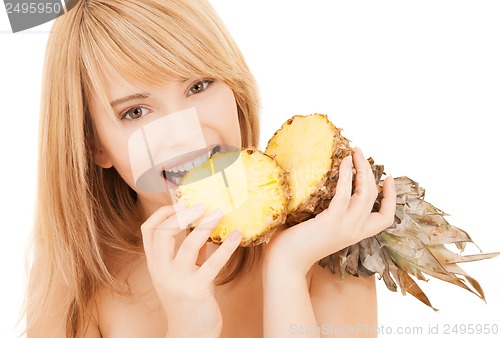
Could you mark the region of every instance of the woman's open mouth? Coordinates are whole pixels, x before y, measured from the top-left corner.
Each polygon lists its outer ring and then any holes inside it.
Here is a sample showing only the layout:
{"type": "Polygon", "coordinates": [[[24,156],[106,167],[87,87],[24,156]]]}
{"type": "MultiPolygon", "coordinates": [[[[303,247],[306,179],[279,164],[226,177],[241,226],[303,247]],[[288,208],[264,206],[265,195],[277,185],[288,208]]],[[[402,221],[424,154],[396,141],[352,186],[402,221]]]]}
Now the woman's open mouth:
{"type": "Polygon", "coordinates": [[[213,155],[221,150],[221,146],[214,146],[209,154],[207,151],[195,158],[175,166],[168,169],[164,169],[161,173],[164,179],[167,180],[177,186],[179,186],[182,179],[187,172],[192,169],[200,166],[204,163],[213,155]]]}

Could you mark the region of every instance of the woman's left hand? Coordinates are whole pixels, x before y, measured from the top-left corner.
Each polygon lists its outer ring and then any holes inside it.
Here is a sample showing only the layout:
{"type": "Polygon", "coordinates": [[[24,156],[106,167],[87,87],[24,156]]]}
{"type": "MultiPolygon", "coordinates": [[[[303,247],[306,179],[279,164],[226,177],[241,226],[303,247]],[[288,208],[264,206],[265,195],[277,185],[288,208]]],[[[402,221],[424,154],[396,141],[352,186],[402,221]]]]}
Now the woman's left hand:
{"type": "Polygon", "coordinates": [[[393,177],[389,176],[385,179],[383,187],[383,197],[379,212],[371,212],[378,193],[377,188],[370,165],[359,148],[355,148],[352,156],[344,158],[341,164],[336,192],[327,209],[317,215],[313,218],[275,234],[267,246],[265,260],[266,264],[280,267],[280,270],[286,269],[292,272],[305,275],[313,264],[322,258],[371,236],[375,235],[388,227],[393,223],[396,205],[396,194],[393,177]],[[354,194],[351,195],[352,189],[352,161],[356,170],[354,185],[354,194]]]}

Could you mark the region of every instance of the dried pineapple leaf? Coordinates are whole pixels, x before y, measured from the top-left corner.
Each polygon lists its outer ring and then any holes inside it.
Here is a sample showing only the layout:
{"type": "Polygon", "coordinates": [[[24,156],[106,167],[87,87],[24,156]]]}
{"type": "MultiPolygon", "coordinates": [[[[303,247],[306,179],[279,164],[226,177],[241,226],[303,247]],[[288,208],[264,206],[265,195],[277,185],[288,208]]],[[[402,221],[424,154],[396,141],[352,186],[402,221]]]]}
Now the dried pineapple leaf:
{"type": "Polygon", "coordinates": [[[446,228],[451,226],[443,216],[438,214],[428,215],[422,215],[414,214],[410,212],[406,211],[413,220],[417,223],[421,225],[427,225],[437,227],[442,227],[446,228]]]}
{"type": "Polygon", "coordinates": [[[385,264],[383,259],[380,254],[382,246],[378,240],[376,236],[365,239],[359,242],[360,250],[359,256],[360,260],[360,264],[364,266],[367,270],[378,273],[380,275],[382,275],[385,269],[385,264]]]}
{"type": "Polygon", "coordinates": [[[417,182],[405,176],[403,177],[398,177],[394,178],[397,196],[397,204],[405,204],[409,199],[422,198],[425,194],[425,190],[419,186],[417,182]]]}
{"type": "MultiPolygon", "coordinates": [[[[464,251],[466,246],[466,242],[456,242],[455,245],[462,253],[464,251]]],[[[481,251],[480,248],[479,250],[481,251]]]]}
{"type": "Polygon", "coordinates": [[[406,295],[406,290],[402,287],[402,283],[399,277],[398,271],[399,269],[396,265],[392,264],[390,265],[389,266],[389,271],[396,283],[399,287],[402,295],[406,295]]]}
{"type": "Polygon", "coordinates": [[[446,266],[447,270],[455,274],[458,274],[464,276],[467,280],[477,292],[477,295],[486,302],[484,292],[482,288],[476,279],[475,279],[469,275],[462,269],[456,264],[449,264],[447,265],[446,266]]]}
{"type": "Polygon", "coordinates": [[[430,307],[435,311],[439,311],[433,307],[428,298],[425,294],[417,284],[407,273],[400,269],[397,270],[399,279],[401,283],[401,287],[406,291],[426,305],[430,307]]]}
{"type": "MultiPolygon", "coordinates": [[[[340,264],[336,263],[339,261],[339,256],[340,252],[336,252],[338,253],[335,253],[325,257],[318,262],[319,265],[324,268],[328,268],[333,274],[335,274],[340,264]]],[[[343,276],[341,276],[342,280],[343,276]]]]}
{"type": "Polygon", "coordinates": [[[383,273],[381,277],[382,277],[386,286],[389,290],[394,292],[397,291],[397,287],[395,282],[394,281],[391,276],[391,270],[397,269],[397,268],[389,255],[385,249],[382,250],[382,255],[385,262],[385,268],[383,273]]]}
{"type": "Polygon", "coordinates": [[[467,255],[462,255],[456,254],[450,251],[445,247],[441,245],[437,245],[435,246],[429,246],[429,249],[434,256],[443,264],[447,265],[456,263],[460,263],[476,261],[480,260],[489,259],[500,255],[500,252],[496,252],[483,254],[467,255]]]}
{"type": "Polygon", "coordinates": [[[426,274],[436,278],[461,287],[475,294],[476,294],[473,290],[468,287],[463,281],[457,277],[451,272],[447,271],[445,267],[439,268],[435,265],[422,266],[413,262],[407,257],[402,256],[396,252],[389,251],[391,256],[396,264],[397,267],[409,273],[414,274],[413,271],[415,269],[419,270],[426,274]],[[443,272],[437,272],[442,269],[443,272]]]}
{"type": "Polygon", "coordinates": [[[445,227],[440,226],[436,227],[425,225],[420,224],[419,227],[428,237],[429,241],[424,243],[427,245],[432,245],[447,244],[459,242],[462,243],[469,242],[473,242],[470,236],[464,231],[460,229],[453,226],[445,227]]]}
{"type": "Polygon", "coordinates": [[[346,265],[347,259],[347,255],[348,257],[350,247],[347,247],[345,248],[339,252],[338,258],[339,264],[339,268],[340,278],[343,279],[345,274],[346,265]]]}
{"type": "Polygon", "coordinates": [[[409,198],[406,204],[409,208],[410,209],[412,214],[423,216],[431,215],[448,216],[447,214],[442,211],[431,204],[424,200],[419,198],[417,199],[409,198]]]}
{"type": "MultiPolygon", "coordinates": [[[[388,244],[384,247],[392,258],[397,267],[416,276],[415,270],[419,270],[429,275],[447,282],[454,284],[472,292],[472,290],[451,272],[447,270],[445,266],[435,257],[432,254],[428,248],[424,246],[417,251],[419,253],[418,257],[410,255],[414,249],[409,248],[404,245],[393,235],[384,233],[384,238],[388,244]]],[[[415,239],[412,243],[414,244],[419,243],[415,239]]]]}
{"type": "Polygon", "coordinates": [[[393,279],[391,277],[388,266],[387,266],[382,275],[382,277],[387,288],[391,291],[396,292],[397,290],[397,286],[393,279]]]}
{"type": "Polygon", "coordinates": [[[472,242],[472,240],[466,232],[458,228],[448,225],[449,226],[430,225],[427,223],[421,223],[416,220],[412,214],[401,212],[401,216],[398,217],[402,219],[397,226],[387,229],[386,231],[400,236],[415,237],[420,239],[423,243],[427,245],[448,244],[458,242],[472,242]]]}
{"type": "Polygon", "coordinates": [[[345,267],[346,270],[350,275],[358,277],[359,276],[358,272],[359,260],[360,247],[359,244],[354,244],[349,247],[349,253],[346,260],[345,267]]]}

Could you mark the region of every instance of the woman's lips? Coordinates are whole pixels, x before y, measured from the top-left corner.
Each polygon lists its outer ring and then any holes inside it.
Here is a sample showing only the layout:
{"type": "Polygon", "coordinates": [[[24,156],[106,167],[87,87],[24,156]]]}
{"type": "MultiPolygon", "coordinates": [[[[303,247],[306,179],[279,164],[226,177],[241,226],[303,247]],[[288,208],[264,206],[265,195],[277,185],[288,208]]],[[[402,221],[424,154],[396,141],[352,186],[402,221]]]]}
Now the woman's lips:
{"type": "Polygon", "coordinates": [[[208,154],[208,156],[211,156],[211,152],[206,149],[202,149],[197,151],[182,155],[178,156],[175,158],[165,162],[164,169],[168,171],[180,165],[187,163],[192,162],[196,159],[204,155],[208,154]]]}
{"type": "Polygon", "coordinates": [[[190,170],[201,165],[213,155],[221,150],[221,145],[213,146],[210,151],[204,149],[180,156],[172,160],[166,162],[162,169],[161,174],[164,179],[176,187],[180,185],[180,182],[184,175],[190,170]],[[185,169],[181,169],[176,172],[170,170],[182,165],[187,164],[185,163],[193,163],[191,168],[187,170],[185,169]],[[194,162],[201,157],[203,157],[203,161],[197,163],[196,165],[194,162]],[[204,158],[206,157],[208,151],[208,157],[204,158]]]}

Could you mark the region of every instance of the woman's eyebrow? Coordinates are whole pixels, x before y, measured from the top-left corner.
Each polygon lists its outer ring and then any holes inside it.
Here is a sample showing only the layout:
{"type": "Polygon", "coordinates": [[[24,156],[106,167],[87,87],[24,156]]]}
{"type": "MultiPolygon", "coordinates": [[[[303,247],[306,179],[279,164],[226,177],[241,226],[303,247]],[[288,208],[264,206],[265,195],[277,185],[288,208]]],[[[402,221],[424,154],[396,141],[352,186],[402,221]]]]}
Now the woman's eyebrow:
{"type": "Polygon", "coordinates": [[[150,94],[148,93],[136,93],[131,95],[112,101],[111,104],[112,108],[113,107],[117,105],[131,100],[144,98],[148,98],[150,94]]]}

